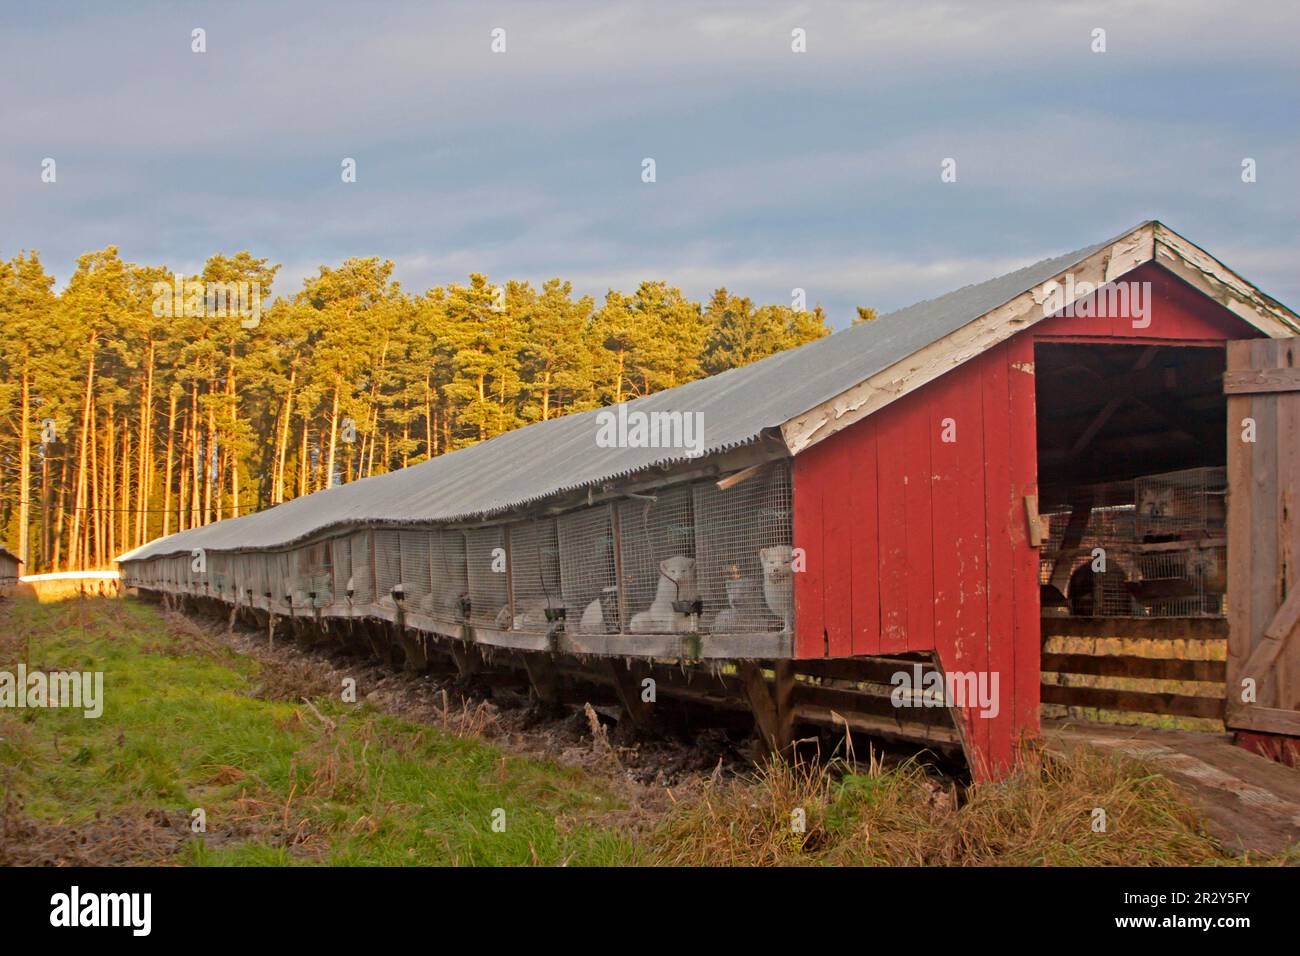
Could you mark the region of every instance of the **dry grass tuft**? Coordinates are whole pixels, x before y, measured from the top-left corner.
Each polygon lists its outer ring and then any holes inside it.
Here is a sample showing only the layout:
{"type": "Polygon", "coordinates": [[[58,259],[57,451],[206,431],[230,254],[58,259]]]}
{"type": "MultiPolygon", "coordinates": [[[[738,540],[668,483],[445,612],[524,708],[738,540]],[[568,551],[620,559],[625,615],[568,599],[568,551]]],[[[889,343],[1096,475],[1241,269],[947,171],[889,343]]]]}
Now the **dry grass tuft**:
{"type": "Polygon", "coordinates": [[[843,761],[766,764],[749,780],[722,781],[709,787],[698,801],[678,806],[654,837],[655,862],[674,865],[1200,865],[1240,862],[1211,839],[1183,795],[1166,779],[1132,760],[1081,750],[1065,758],[1027,750],[1018,771],[1002,782],[973,786],[963,793],[914,760],[888,770],[873,760],[866,766],[851,766],[843,761]],[[1106,832],[1094,832],[1094,810],[1105,811],[1106,832]]]}

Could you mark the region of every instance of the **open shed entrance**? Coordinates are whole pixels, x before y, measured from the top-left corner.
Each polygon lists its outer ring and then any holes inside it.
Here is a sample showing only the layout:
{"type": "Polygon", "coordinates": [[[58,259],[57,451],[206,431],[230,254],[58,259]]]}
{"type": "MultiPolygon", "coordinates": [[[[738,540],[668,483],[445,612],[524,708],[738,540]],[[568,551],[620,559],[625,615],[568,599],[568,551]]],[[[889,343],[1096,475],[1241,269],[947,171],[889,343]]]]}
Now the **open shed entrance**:
{"type": "Polygon", "coordinates": [[[1043,715],[1222,731],[1227,642],[1226,401],[1222,388],[1226,353],[1222,343],[1201,345],[1038,343],[1035,347],[1039,492],[1043,715]]]}

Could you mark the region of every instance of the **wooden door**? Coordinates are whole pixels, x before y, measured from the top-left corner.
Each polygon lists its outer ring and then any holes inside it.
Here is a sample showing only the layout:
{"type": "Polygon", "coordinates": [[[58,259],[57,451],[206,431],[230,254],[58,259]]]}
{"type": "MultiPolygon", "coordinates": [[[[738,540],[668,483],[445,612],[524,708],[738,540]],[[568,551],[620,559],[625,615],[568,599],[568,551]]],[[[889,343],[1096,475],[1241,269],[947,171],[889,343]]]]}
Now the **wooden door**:
{"type": "Polygon", "coordinates": [[[1229,634],[1226,724],[1231,729],[1300,737],[1300,595],[1300,337],[1228,342],[1224,389],[1228,408],[1228,604],[1229,634]]]}

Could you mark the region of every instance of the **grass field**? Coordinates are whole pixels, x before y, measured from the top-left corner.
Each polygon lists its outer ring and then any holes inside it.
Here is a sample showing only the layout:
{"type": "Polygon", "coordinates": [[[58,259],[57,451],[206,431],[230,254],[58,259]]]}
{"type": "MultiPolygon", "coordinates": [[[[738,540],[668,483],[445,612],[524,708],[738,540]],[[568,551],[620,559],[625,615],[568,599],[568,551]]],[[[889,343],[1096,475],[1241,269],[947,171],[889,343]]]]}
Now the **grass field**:
{"type": "MultiPolygon", "coordinates": [[[[358,703],[344,702],[336,671],[318,668],[304,650],[280,649],[304,658],[275,664],[236,651],[220,632],[138,600],[77,599],[48,603],[21,598],[0,604],[0,669],[104,671],[106,704],[99,720],[66,709],[0,710],[0,863],[445,865],[1093,864],[1230,863],[1173,785],[1139,765],[1087,753],[1062,760],[1033,752],[1010,781],[966,790],[915,762],[883,767],[864,754],[862,764],[772,764],[741,775],[703,772],[669,787],[631,779],[619,759],[562,761],[531,752],[526,734],[493,734],[482,709],[429,705],[394,713],[358,690],[358,703]],[[1106,809],[1106,832],[1092,829],[1095,808],[1106,809]],[[193,830],[194,810],[202,808],[207,832],[193,830]]],[[[584,745],[590,754],[611,747],[599,731],[584,745]]]]}

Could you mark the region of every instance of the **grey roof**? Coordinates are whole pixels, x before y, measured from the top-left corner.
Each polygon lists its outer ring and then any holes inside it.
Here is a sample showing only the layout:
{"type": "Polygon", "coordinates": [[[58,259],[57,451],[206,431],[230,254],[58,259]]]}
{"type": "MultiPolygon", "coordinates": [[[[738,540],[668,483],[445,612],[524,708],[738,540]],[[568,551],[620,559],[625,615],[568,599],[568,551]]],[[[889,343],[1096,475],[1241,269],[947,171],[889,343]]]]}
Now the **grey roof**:
{"type": "MultiPolygon", "coordinates": [[[[118,558],[132,560],[194,549],[233,550],[281,547],[340,523],[459,521],[483,518],[563,492],[592,486],[653,467],[690,459],[681,449],[597,447],[597,409],[534,424],[401,470],[323,490],[251,515],[226,520],[159,539],[118,558]]],[[[629,402],[628,410],[703,413],[705,456],[754,442],[767,429],[775,429],[1047,280],[1133,231],[1127,230],[1119,236],[905,308],[763,360],[629,402]]]]}

